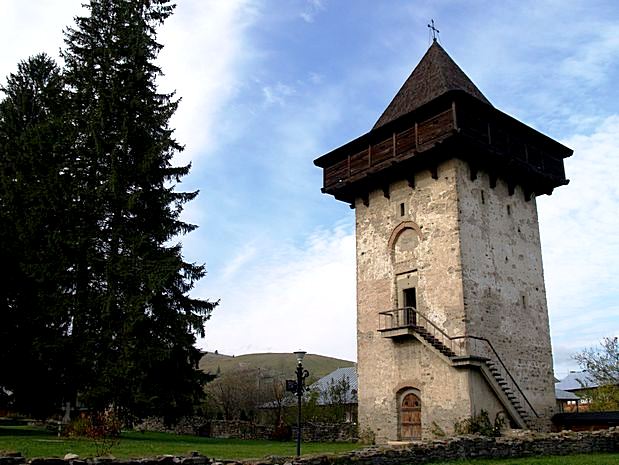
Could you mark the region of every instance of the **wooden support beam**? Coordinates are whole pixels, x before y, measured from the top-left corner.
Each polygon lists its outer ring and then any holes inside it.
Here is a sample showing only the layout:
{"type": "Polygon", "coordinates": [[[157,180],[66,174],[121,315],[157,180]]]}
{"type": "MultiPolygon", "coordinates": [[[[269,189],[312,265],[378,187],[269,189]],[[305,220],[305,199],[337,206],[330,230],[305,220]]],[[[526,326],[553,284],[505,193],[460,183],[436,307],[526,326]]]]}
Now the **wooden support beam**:
{"type": "Polygon", "coordinates": [[[515,191],[516,183],[513,181],[508,181],[508,192],[509,196],[513,196],[515,191]]]}
{"type": "Polygon", "coordinates": [[[392,155],[395,159],[396,155],[396,134],[394,131],[392,138],[392,155]]]}
{"type": "Polygon", "coordinates": [[[529,202],[533,197],[535,195],[533,191],[532,191],[527,188],[525,188],[524,191],[524,198],[525,202],[529,202]]]}
{"type": "Polygon", "coordinates": [[[470,167],[470,179],[471,181],[475,181],[477,179],[478,175],[478,170],[477,166],[471,164],[470,167]]]}
{"type": "Polygon", "coordinates": [[[457,118],[456,105],[455,101],[452,101],[452,114],[453,124],[454,130],[458,131],[459,130],[458,125],[457,118]]]}

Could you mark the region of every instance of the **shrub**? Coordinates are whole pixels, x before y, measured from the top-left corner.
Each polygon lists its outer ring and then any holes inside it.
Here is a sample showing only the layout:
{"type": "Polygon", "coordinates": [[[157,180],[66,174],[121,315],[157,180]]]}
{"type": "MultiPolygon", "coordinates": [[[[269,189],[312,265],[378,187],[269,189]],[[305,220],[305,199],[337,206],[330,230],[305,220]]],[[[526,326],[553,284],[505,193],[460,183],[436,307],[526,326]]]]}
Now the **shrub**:
{"type": "Polygon", "coordinates": [[[281,421],[274,429],[271,438],[276,441],[289,441],[292,437],[292,428],[288,425],[281,421]]]}
{"type": "Polygon", "coordinates": [[[454,424],[454,429],[456,433],[461,435],[466,434],[477,434],[489,437],[497,437],[501,435],[501,430],[504,425],[504,419],[499,413],[495,418],[494,424],[491,422],[487,411],[482,409],[479,415],[473,416],[469,418],[458,421],[454,424]]]}
{"type": "Polygon", "coordinates": [[[113,409],[108,409],[104,411],[89,415],[82,415],[78,418],[72,421],[64,430],[64,435],[70,437],[84,437],[92,440],[95,446],[96,452],[98,456],[109,455],[112,448],[120,442],[121,422],[113,409]]]}
{"type": "Polygon", "coordinates": [[[446,437],[446,434],[444,430],[434,421],[432,423],[431,432],[434,436],[438,438],[442,438],[446,437]]]}
{"type": "Polygon", "coordinates": [[[370,445],[374,445],[376,440],[376,436],[373,430],[368,427],[367,427],[359,433],[359,441],[361,444],[370,445]]]}

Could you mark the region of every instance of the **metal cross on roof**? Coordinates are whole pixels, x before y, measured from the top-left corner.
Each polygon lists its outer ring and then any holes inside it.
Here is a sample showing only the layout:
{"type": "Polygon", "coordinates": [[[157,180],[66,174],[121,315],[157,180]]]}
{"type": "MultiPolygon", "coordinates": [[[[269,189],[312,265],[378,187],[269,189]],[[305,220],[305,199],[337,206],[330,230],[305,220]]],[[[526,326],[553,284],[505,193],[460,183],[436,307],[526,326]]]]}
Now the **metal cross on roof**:
{"type": "Polygon", "coordinates": [[[426,26],[431,29],[433,41],[436,41],[437,37],[437,33],[438,35],[440,32],[435,26],[434,21],[435,20],[431,19],[431,23],[426,26]]]}

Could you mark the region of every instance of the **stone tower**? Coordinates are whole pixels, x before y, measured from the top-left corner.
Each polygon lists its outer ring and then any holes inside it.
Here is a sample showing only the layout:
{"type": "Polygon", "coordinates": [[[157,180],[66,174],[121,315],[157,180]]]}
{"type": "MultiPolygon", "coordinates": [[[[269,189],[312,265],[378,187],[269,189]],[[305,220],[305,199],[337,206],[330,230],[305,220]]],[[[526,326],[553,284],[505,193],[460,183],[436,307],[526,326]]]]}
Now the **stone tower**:
{"type": "Polygon", "coordinates": [[[349,204],[356,212],[359,431],[372,430],[378,442],[430,438],[437,432],[453,433],[455,422],[487,411],[492,422],[499,414],[514,427],[548,429],[555,404],[551,347],[535,196],[552,193],[555,187],[567,184],[563,162],[573,151],[493,107],[435,40],[370,132],[318,158],[314,163],[325,171],[323,192],[349,204]]]}

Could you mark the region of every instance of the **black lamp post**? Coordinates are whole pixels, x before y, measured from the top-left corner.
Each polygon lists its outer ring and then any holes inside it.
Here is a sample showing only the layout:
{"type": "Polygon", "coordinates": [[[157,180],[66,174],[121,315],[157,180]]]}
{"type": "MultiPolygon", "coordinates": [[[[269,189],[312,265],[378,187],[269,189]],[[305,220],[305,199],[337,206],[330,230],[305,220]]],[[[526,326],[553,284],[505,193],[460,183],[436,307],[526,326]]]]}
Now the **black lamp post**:
{"type": "Polygon", "coordinates": [[[303,368],[302,362],[306,352],[304,351],[297,351],[293,353],[296,355],[297,361],[296,373],[297,379],[295,380],[286,380],[286,390],[296,394],[298,402],[297,423],[297,434],[296,455],[300,457],[301,445],[302,429],[301,425],[302,421],[302,397],[305,390],[305,380],[309,375],[309,371],[303,368]]]}

